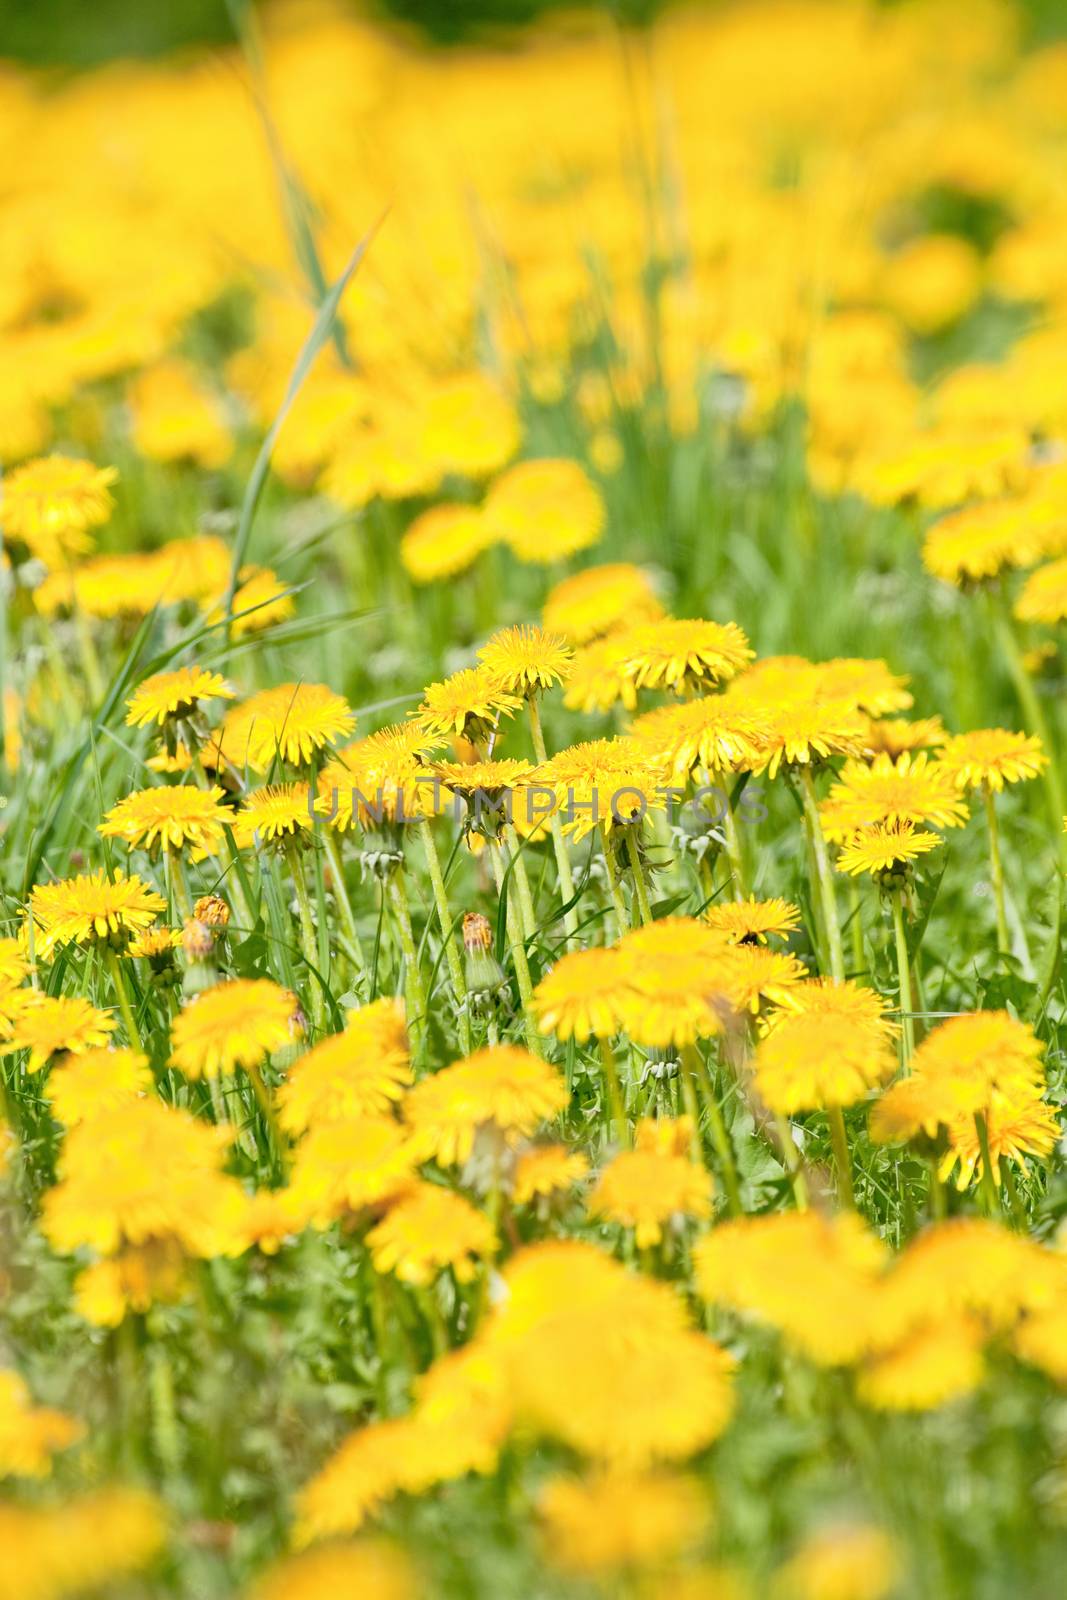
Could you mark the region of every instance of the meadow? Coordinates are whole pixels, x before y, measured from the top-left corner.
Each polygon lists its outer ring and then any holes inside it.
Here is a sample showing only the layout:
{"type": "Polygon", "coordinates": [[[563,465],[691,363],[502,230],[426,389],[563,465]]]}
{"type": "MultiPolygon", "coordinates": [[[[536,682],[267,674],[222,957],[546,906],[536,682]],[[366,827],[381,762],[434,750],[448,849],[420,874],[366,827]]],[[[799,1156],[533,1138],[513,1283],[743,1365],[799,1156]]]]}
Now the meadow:
{"type": "Polygon", "coordinates": [[[665,11],[645,29],[572,11],[443,49],[380,19],[317,3],[234,5],[234,42],[82,70],[0,67],[0,1600],[335,1600],[1052,1600],[1067,1565],[1067,996],[1062,969],[1067,658],[1067,46],[1035,38],[1008,0],[769,0],[665,11]]]}

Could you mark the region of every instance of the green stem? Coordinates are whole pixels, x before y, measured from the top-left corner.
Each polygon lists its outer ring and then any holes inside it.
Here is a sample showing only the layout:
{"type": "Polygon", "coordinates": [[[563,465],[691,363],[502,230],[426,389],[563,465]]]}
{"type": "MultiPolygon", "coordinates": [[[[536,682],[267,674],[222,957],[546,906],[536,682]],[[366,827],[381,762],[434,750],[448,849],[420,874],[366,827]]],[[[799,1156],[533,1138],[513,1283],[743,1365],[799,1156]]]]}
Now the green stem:
{"type": "Polygon", "coordinates": [[[730,867],[733,883],[734,897],[738,900],[744,900],[747,893],[743,851],[733,810],[728,801],[724,808],[722,822],[726,854],[730,867]]]}
{"type": "Polygon", "coordinates": [[[808,824],[828,944],[831,974],[836,983],[845,981],[845,968],[843,947],[833,875],[819,816],[813,776],[809,765],[800,768],[800,778],[806,819],[808,824]]]}
{"type": "Polygon", "coordinates": [[[1064,834],[1065,801],[1058,763],[1056,742],[1052,738],[1047,718],[1031,677],[1026,669],[1013,624],[1002,595],[990,591],[990,602],[995,630],[1007,669],[1017,693],[1028,731],[1038,737],[1049,759],[1042,775],[1061,866],[1067,862],[1067,838],[1064,834]]]}
{"type": "MultiPolygon", "coordinates": [[[[558,812],[554,809],[549,820],[549,824],[555,856],[562,903],[570,907],[564,914],[563,920],[568,942],[576,938],[578,927],[578,917],[577,906],[570,904],[575,896],[573,873],[567,846],[558,812]]],[[[544,764],[548,758],[539,709],[535,695],[531,693],[527,699],[533,747],[537,763],[544,764]]]]}
{"type": "Polygon", "coordinates": [[[619,881],[615,866],[610,831],[605,822],[599,824],[601,834],[609,892],[616,919],[619,938],[630,929],[631,923],[621,892],[619,881]]]}
{"type": "Polygon", "coordinates": [[[629,1146],[629,1129],[620,1082],[617,1063],[611,1043],[606,1037],[600,1037],[599,1044],[608,1104],[615,1127],[617,1140],[621,1150],[629,1146]]]}
{"type": "MultiPolygon", "coordinates": [[[[521,919],[514,895],[508,893],[506,897],[506,919],[511,957],[519,989],[528,1047],[532,1053],[544,1060],[544,1044],[537,1026],[533,1003],[533,988],[523,936],[521,919]]],[[[500,837],[490,841],[490,852],[498,894],[504,893],[506,871],[509,859],[506,844],[500,837]]]]}
{"type": "Polygon", "coordinates": [[[782,1149],[782,1157],[790,1176],[796,1205],[798,1211],[806,1211],[809,1207],[809,1196],[807,1183],[788,1119],[780,1113],[775,1115],[775,1124],[782,1149]]]}
{"type": "Polygon", "coordinates": [[[308,981],[311,1015],[316,1031],[323,1032],[325,1019],[325,998],[323,988],[326,976],[320,973],[318,939],[303,862],[298,844],[289,841],[284,848],[293,881],[297,899],[302,949],[309,970],[308,981]]]}
{"type": "Polygon", "coordinates": [[[258,1064],[252,1064],[245,1069],[253,1087],[257,1102],[268,1129],[282,1177],[287,1179],[289,1168],[288,1149],[285,1136],[280,1127],[271,1095],[258,1064]]]}
{"type": "Polygon", "coordinates": [[[193,915],[193,902],[180,852],[172,848],[168,853],[173,898],[180,918],[183,922],[193,915]]]}
{"type": "Polygon", "coordinates": [[[891,902],[902,1021],[902,1064],[907,1071],[914,1049],[914,1005],[912,992],[910,958],[903,920],[903,889],[897,888],[892,891],[891,902]]]}
{"type": "Polygon", "coordinates": [[[125,1028],[129,1045],[143,1053],[143,1043],[131,1001],[126,975],[121,966],[121,962],[115,950],[108,946],[105,950],[105,959],[125,1028]]]}
{"type": "Polygon", "coordinates": [[[848,883],[849,909],[849,928],[853,973],[858,976],[866,971],[866,957],[864,945],[861,895],[858,881],[850,876],[848,883]]]}
{"type": "Polygon", "coordinates": [[[983,1169],[982,1176],[982,1191],[988,1213],[992,1216],[998,1215],[1001,1211],[999,1191],[995,1176],[989,1142],[987,1118],[983,1112],[976,1112],[974,1120],[980,1149],[983,1169]]]}
{"type": "Polygon", "coordinates": [[[689,1044],[681,1050],[681,1070],[689,1074],[694,1085],[699,1088],[708,1114],[709,1128],[721,1169],[722,1179],[730,1215],[736,1217],[743,1214],[739,1180],[732,1145],[708,1066],[697,1047],[689,1044]]]}
{"type": "Polygon", "coordinates": [[[838,1178],[838,1191],[840,1202],[849,1209],[855,1209],[855,1203],[852,1178],[851,1161],[847,1132],[841,1107],[834,1106],[827,1109],[831,1141],[838,1178]]]}
{"type": "Polygon", "coordinates": [[[333,831],[328,824],[321,828],[321,837],[326,858],[330,870],[335,900],[338,907],[348,944],[356,956],[361,976],[365,976],[367,969],[363,948],[346,884],[341,857],[333,831]]]}
{"type": "Polygon", "coordinates": [[[412,927],[409,904],[402,868],[391,873],[388,880],[388,889],[405,963],[405,987],[409,1029],[414,1046],[421,1044],[426,1030],[428,1015],[425,993],[419,968],[417,950],[412,927]]]}
{"type": "Polygon", "coordinates": [[[625,842],[634,883],[637,904],[641,921],[646,925],[652,923],[653,917],[647,885],[641,860],[637,832],[638,822],[625,827],[625,842]]]}
{"type": "Polygon", "coordinates": [[[461,1045],[464,1055],[471,1054],[471,1042],[468,994],[460,951],[452,929],[452,919],[443,872],[431,825],[427,818],[421,818],[418,825],[430,876],[437,915],[458,1014],[461,1045]]]}
{"type": "Polygon", "coordinates": [[[513,824],[505,823],[502,830],[513,864],[512,873],[517,888],[524,938],[530,938],[538,930],[538,921],[533,901],[531,888],[522,848],[513,824]]]}
{"type": "Polygon", "coordinates": [[[998,824],[993,793],[987,784],[982,784],[982,791],[986,811],[991,878],[995,906],[998,946],[999,951],[1010,953],[1010,939],[1006,915],[1003,867],[1000,849],[998,824]]]}

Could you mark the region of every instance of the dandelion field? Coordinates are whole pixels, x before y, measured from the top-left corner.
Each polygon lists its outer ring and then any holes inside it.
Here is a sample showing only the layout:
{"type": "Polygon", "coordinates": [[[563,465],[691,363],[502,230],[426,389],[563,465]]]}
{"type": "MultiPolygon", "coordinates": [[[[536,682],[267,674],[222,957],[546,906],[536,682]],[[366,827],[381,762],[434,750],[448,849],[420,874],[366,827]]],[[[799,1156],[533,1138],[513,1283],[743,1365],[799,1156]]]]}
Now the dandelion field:
{"type": "Polygon", "coordinates": [[[1063,623],[1067,620],[1067,46],[1034,42],[1013,5],[924,0],[898,5],[736,2],[625,30],[604,13],[550,15],[529,29],[434,49],[412,34],[318,3],[231,8],[235,44],[79,73],[0,69],[0,775],[0,1597],[549,1600],[1042,1600],[1060,1592],[1067,1555],[1067,993],[1060,959],[1067,857],[1063,623]]]}

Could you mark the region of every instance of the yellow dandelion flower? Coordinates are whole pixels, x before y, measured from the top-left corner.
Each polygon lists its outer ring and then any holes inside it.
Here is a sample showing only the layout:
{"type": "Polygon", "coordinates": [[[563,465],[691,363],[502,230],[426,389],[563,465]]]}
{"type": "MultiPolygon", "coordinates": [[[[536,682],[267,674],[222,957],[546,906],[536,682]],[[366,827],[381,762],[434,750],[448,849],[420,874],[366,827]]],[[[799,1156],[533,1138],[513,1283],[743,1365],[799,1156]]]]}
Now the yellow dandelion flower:
{"type": "Polygon", "coordinates": [[[184,1006],[172,1023],[170,1063],[191,1079],[210,1078],[235,1071],[238,1067],[253,1068],[301,1035],[302,1030],[295,995],[266,979],[245,980],[234,979],[210,987],[184,1006]]]}
{"type": "Polygon", "coordinates": [[[406,1192],[412,1186],[418,1159],[407,1130],[391,1118],[363,1115],[342,1121],[326,1121],[313,1125],[296,1150],[289,1187],[292,1206],[316,1228],[327,1229],[338,1216],[378,1206],[406,1192]]]}
{"type": "Polygon", "coordinates": [[[959,1217],[929,1226],[909,1243],[880,1285],[869,1335],[871,1350],[892,1350],[915,1330],[943,1316],[970,1312],[991,1331],[1010,1330],[1023,1314],[1043,1311],[1056,1302],[1063,1292],[1063,1264],[1057,1253],[986,1218],[959,1217]]]}
{"type": "Polygon", "coordinates": [[[732,943],[765,944],[769,936],[787,938],[800,924],[800,911],[793,903],[777,897],[761,900],[751,897],[746,900],[727,902],[708,908],[702,915],[702,920],[715,931],[725,934],[732,943]]]}
{"type": "Polygon", "coordinates": [[[29,1389],[19,1374],[11,1369],[0,1369],[0,1477],[44,1478],[50,1473],[53,1455],[79,1441],[85,1430],[82,1423],[62,1412],[34,1405],[29,1389]]]}
{"type": "Polygon", "coordinates": [[[384,821],[408,821],[434,814],[436,794],[432,778],[419,756],[431,746],[415,725],[386,728],[342,748],[319,771],[317,811],[342,833],[358,826],[372,830],[384,821]]]}
{"type": "Polygon", "coordinates": [[[233,1130],[205,1123],[152,1097],[129,1100],[70,1128],[59,1156],[58,1183],[43,1196],[41,1229],[55,1249],[66,1254],[85,1247],[109,1257],[128,1245],[139,1246],[151,1240],[172,1240],[193,1256],[217,1255],[230,1226],[244,1205],[241,1187],[221,1170],[233,1130]]]}
{"type": "Polygon", "coordinates": [[[67,1057],[55,1066],[47,1081],[46,1092],[55,1119],[69,1127],[153,1091],[153,1077],[146,1057],[137,1050],[98,1048],[67,1057]]]}
{"type": "Polygon", "coordinates": [[[846,842],[854,832],[881,824],[912,823],[917,829],[925,826],[940,829],[962,826],[968,815],[967,803],[960,795],[952,775],[924,753],[913,755],[908,751],[894,761],[887,755],[878,755],[871,764],[848,760],[820,809],[823,830],[830,842],[846,842]]]}
{"type": "Polygon", "coordinates": [[[105,1046],[116,1025],[114,1017],[96,1008],[80,996],[49,996],[36,991],[25,991],[25,998],[15,1011],[5,1038],[0,1044],[0,1054],[5,1055],[24,1050],[29,1052],[26,1070],[31,1073],[39,1072],[55,1054],[66,1051],[75,1054],[105,1046]]]}
{"type": "Polygon", "coordinates": [[[522,562],[547,565],[595,544],[603,531],[607,514],[600,493],[576,461],[558,459],[540,459],[521,462],[507,470],[493,483],[482,510],[494,538],[505,542],[522,562]]]}
{"type": "Polygon", "coordinates": [[[891,1078],[897,1067],[896,1055],[876,1025],[800,1012],[780,1015],[758,1044],[753,1064],[756,1088],[771,1111],[789,1116],[795,1112],[848,1107],[863,1098],[872,1087],[891,1078]]]}
{"type": "Polygon", "coordinates": [[[875,990],[863,987],[850,980],[838,984],[829,979],[817,978],[804,981],[790,988],[782,1001],[784,1009],[825,1018],[829,1021],[840,1018],[868,1024],[877,1029],[885,1038],[894,1039],[900,1031],[899,1026],[889,1015],[887,1002],[875,990]]]}
{"type": "Polygon", "coordinates": [[[908,709],[913,703],[913,698],[907,687],[907,678],[893,673],[884,660],[860,658],[837,658],[822,663],[808,664],[816,694],[826,701],[844,701],[873,717],[908,709]]]}
{"type": "Polygon", "coordinates": [[[188,846],[194,853],[212,853],[223,843],[225,827],[233,816],[222,804],[225,792],[218,786],[204,790],[192,785],[158,787],[132,792],[108,811],[96,830],[104,836],[121,838],[129,848],[139,847],[150,852],[161,850],[181,852],[188,846]]]}
{"type": "Polygon", "coordinates": [[[1038,737],[994,728],[972,731],[949,738],[938,754],[938,766],[962,789],[983,787],[992,792],[1000,792],[1006,784],[1036,778],[1049,763],[1038,737]]]}
{"type": "Polygon", "coordinates": [[[608,711],[618,704],[631,711],[637,705],[637,689],[632,679],[623,670],[626,635],[617,633],[588,643],[577,649],[573,658],[564,693],[564,704],[568,709],[591,713],[608,711]]]}
{"type": "Polygon", "coordinates": [[[1040,558],[1043,547],[1025,498],[970,505],[939,518],[927,532],[922,551],[923,564],[932,576],[959,587],[992,579],[1017,566],[1025,566],[1040,558]]]}
{"type": "Polygon", "coordinates": [[[675,780],[686,780],[692,772],[712,774],[741,770],[757,762],[768,730],[755,710],[739,707],[726,696],[708,696],[679,704],[657,708],[632,721],[628,735],[656,761],[667,765],[675,780]]]}
{"type": "Polygon", "coordinates": [[[417,584],[426,584],[451,578],[468,569],[482,552],[494,541],[493,530],[479,507],[462,504],[439,504],[431,507],[419,515],[408,527],[401,539],[400,554],[405,569],[417,584]]]}
{"type": "Polygon", "coordinates": [[[1013,1349],[1019,1359],[1040,1369],[1061,1386],[1067,1385],[1067,1296],[1061,1295],[1047,1307],[1032,1311],[1020,1324],[1013,1334],[1013,1349]]]}
{"type": "Polygon", "coordinates": [[[806,979],[807,973],[799,959],[791,954],[757,945],[741,943],[727,947],[715,977],[715,984],[718,994],[735,1012],[757,1014],[765,1005],[780,1006],[788,1004],[791,995],[806,979]]]}
{"type": "Polygon", "coordinates": [[[470,372],[448,377],[436,383],[425,398],[420,435],[421,448],[428,459],[445,472],[476,479],[500,470],[517,452],[522,438],[519,420],[512,404],[482,372],[470,372]]]}
{"type": "Polygon", "coordinates": [[[534,1004],[541,1032],[554,1033],[560,1039],[610,1038],[619,1031],[622,1023],[621,997],[630,989],[630,967],[617,949],[592,949],[567,952],[545,975],[534,990],[534,1004]]]}
{"type": "Polygon", "coordinates": [[[985,1369],[983,1350],[985,1339],[980,1323],[965,1314],[949,1313],[915,1329],[899,1344],[868,1359],[859,1370],[856,1381],[857,1394],[864,1403],[876,1410],[917,1412],[933,1410],[970,1393],[981,1384],[985,1369]]]}
{"type": "Polygon", "coordinates": [[[477,1132],[483,1127],[506,1139],[533,1134],[541,1122],[555,1117],[569,1101],[565,1082],[555,1068],[521,1048],[509,1045],[491,1046],[454,1063],[417,1084],[404,1099],[403,1114],[421,1159],[434,1159],[444,1165],[460,1165],[470,1157],[477,1132]]]}
{"type": "Polygon", "coordinates": [[[636,626],[625,633],[621,667],[624,676],[632,680],[637,688],[668,688],[680,693],[699,684],[716,684],[732,678],[755,657],[743,631],[734,623],[719,624],[711,621],[666,618],[636,626]]]}
{"type": "Polygon", "coordinates": [[[627,1473],[615,1471],[600,1473],[584,1480],[566,1477],[551,1477],[542,1489],[537,1506],[551,1563],[565,1571],[582,1575],[604,1575],[624,1569],[652,1570],[702,1540],[710,1519],[710,1508],[697,1480],[666,1472],[627,1473]]]}
{"type": "Polygon", "coordinates": [[[944,745],[947,735],[939,716],[910,720],[898,718],[871,720],[864,741],[866,751],[873,757],[884,754],[894,761],[905,752],[936,749],[944,745]]]}
{"type": "Polygon", "coordinates": [[[102,869],[93,873],[35,887],[30,896],[28,914],[34,925],[34,947],[38,954],[50,956],[55,949],[69,943],[115,943],[147,929],[166,908],[166,900],[136,875],[116,873],[112,881],[102,869]]]}
{"type": "Polygon", "coordinates": [[[246,795],[233,822],[234,841],[242,848],[295,839],[302,831],[311,829],[313,823],[309,785],[301,783],[259,787],[246,795]]]}
{"type": "Polygon", "coordinates": [[[623,562],[593,567],[561,581],[549,593],[542,611],[545,629],[561,634],[575,644],[585,644],[618,628],[656,619],[662,615],[662,608],[648,575],[638,567],[623,562]]]}
{"type": "Polygon", "coordinates": [[[151,1565],[165,1544],[168,1524],[162,1502],[145,1490],[112,1486],[99,1489],[53,1505],[22,1505],[7,1501],[0,1509],[0,1538],[6,1551],[17,1552],[17,1559],[0,1580],[2,1600],[18,1600],[31,1594],[35,1600],[58,1600],[71,1594],[124,1586],[127,1579],[151,1565]]]}
{"type": "Polygon", "coordinates": [[[279,1560],[256,1580],[247,1596],[247,1600],[323,1600],[326,1596],[356,1595],[362,1600],[418,1600],[420,1586],[409,1558],[400,1548],[381,1539],[369,1539],[326,1545],[279,1560]]]}
{"type": "MultiPolygon", "coordinates": [[[[1008,1094],[993,1089],[983,1110],[994,1184],[1001,1184],[1001,1163],[1007,1161],[1023,1165],[1028,1155],[1045,1161],[1054,1149],[1062,1133],[1062,1126],[1057,1111],[1036,1093],[1017,1092],[1008,1094]]],[[[961,1191],[984,1173],[984,1161],[974,1115],[960,1114],[945,1123],[948,1147],[940,1163],[938,1176],[944,1183],[956,1172],[955,1185],[961,1191]]]]}
{"type": "Polygon", "coordinates": [[[355,725],[355,718],[346,701],[325,685],[313,683],[286,683],[259,693],[243,703],[240,709],[243,724],[247,729],[247,743],[244,760],[237,763],[262,772],[268,772],[277,758],[297,767],[307,765],[316,752],[351,733],[355,725]]]}
{"type": "Polygon", "coordinates": [[[442,740],[457,734],[477,742],[487,736],[502,715],[509,714],[521,705],[520,699],[505,688],[495,674],[483,667],[463,669],[440,682],[427,686],[421,705],[411,714],[429,740],[442,740]]]}
{"type": "Polygon", "coordinates": [[[348,1013],[346,1030],[326,1038],[294,1064],[276,1094],[280,1125],[289,1132],[300,1133],[319,1123],[387,1113],[412,1082],[412,1071],[402,1003],[393,999],[381,999],[348,1013]]]}
{"type": "Polygon", "coordinates": [[[481,664],[508,692],[518,695],[532,695],[567,679],[574,653],[563,637],[545,632],[535,625],[523,625],[500,630],[477,652],[481,664]]]}
{"type": "Polygon", "coordinates": [[[0,504],[0,522],[7,540],[21,542],[48,568],[60,568],[92,548],[91,531],[107,521],[114,504],[110,490],[119,475],[114,467],[98,468],[88,461],[54,455],[28,462],[5,476],[0,504]]]}
{"type": "Polygon", "coordinates": [[[565,830],[578,841],[600,825],[610,830],[644,821],[650,811],[664,810],[667,796],[667,774],[628,737],[585,742],[562,750],[536,769],[536,784],[553,792],[565,830]]]}
{"type": "Polygon", "coordinates": [[[1015,603],[1014,612],[1019,621],[1056,624],[1067,618],[1067,557],[1063,557],[1036,569],[1026,580],[1015,603]]]}
{"type": "Polygon", "coordinates": [[[634,1275],[593,1247],[573,1240],[533,1245],[514,1257],[502,1275],[504,1292],[484,1336],[488,1347],[506,1360],[516,1411],[525,1425],[597,1461],[629,1469],[643,1468],[651,1462],[685,1459],[722,1433],[733,1410],[732,1360],[720,1346],[691,1328],[685,1309],[668,1285],[634,1275]]]}
{"type": "Polygon", "coordinates": [[[877,878],[901,874],[918,857],[940,846],[942,842],[938,835],[915,828],[913,822],[900,820],[860,829],[843,844],[836,863],[840,870],[852,876],[868,873],[877,878]]]}
{"type": "MultiPolygon", "coordinates": [[[[149,1239],[145,1244],[123,1249],[116,1255],[93,1263],[77,1275],[74,1285],[74,1307],[78,1315],[97,1327],[117,1328],[131,1312],[143,1315],[157,1304],[176,1304],[185,1296],[188,1284],[184,1251],[174,1238],[149,1239]]],[[[229,1199],[235,1198],[235,1191],[229,1190],[229,1199]]]]}
{"type": "Polygon", "coordinates": [[[232,699],[235,692],[220,674],[196,667],[187,667],[170,672],[159,673],[143,681],[127,701],[126,725],[138,727],[154,723],[161,726],[169,719],[180,719],[193,715],[202,700],[214,698],[232,699]]]}
{"type": "Polygon", "coordinates": [[[695,1251],[697,1282],[702,1297],[776,1329],[803,1354],[820,1366],[849,1365],[868,1350],[876,1290],[888,1257],[884,1246],[852,1212],[831,1217],[808,1211],[747,1217],[720,1224],[698,1244],[695,1251]]]}
{"type": "Polygon", "coordinates": [[[494,1230],[486,1216],[461,1196],[436,1184],[421,1182],[391,1205],[384,1218],[366,1235],[375,1268],[379,1273],[394,1272],[400,1281],[417,1286],[428,1284],[445,1268],[451,1268],[458,1282],[470,1282],[478,1266],[496,1251],[494,1230]]]}
{"type": "Polygon", "coordinates": [[[843,1526],[829,1528],[810,1536],[801,1547],[774,1575],[774,1594],[777,1600],[885,1600],[896,1587],[902,1571],[902,1562],[895,1543],[887,1533],[874,1526],[843,1526]]]}
{"type": "Polygon", "coordinates": [[[145,959],[152,963],[161,962],[165,963],[182,944],[182,930],[174,928],[151,928],[131,938],[124,953],[127,957],[145,959]]]}
{"type": "MultiPolygon", "coordinates": [[[[272,570],[251,566],[242,569],[233,599],[231,632],[233,639],[241,639],[266,630],[293,617],[296,611],[295,597],[292,588],[282,582],[272,570]]],[[[204,608],[204,626],[213,628],[223,623],[228,618],[223,592],[204,608]]]]}
{"type": "MultiPolygon", "coordinates": [[[[640,1250],[659,1244],[665,1227],[675,1225],[683,1219],[708,1220],[712,1211],[712,1182],[707,1170],[695,1165],[687,1156],[655,1148],[641,1148],[640,1143],[637,1149],[620,1152],[602,1173],[589,1198],[588,1207],[590,1213],[634,1232],[635,1243],[640,1250]]],[[[688,1137],[690,1123],[684,1131],[688,1137]]]]}
{"type": "Polygon", "coordinates": [[[621,989],[616,1003],[622,1028],[634,1042],[649,1048],[681,1047],[721,1032],[730,1003],[724,998],[726,961],[733,953],[725,938],[697,920],[671,916],[627,933],[618,947],[618,957],[625,972],[626,987],[621,989]]]}
{"type": "Polygon", "coordinates": [[[801,695],[764,700],[742,679],[735,701],[743,706],[751,705],[762,720],[759,755],[752,763],[753,772],[765,772],[773,779],[781,768],[811,766],[839,755],[856,756],[862,748],[866,725],[863,715],[848,701],[814,701],[801,695]]]}
{"type": "Polygon", "coordinates": [[[580,1152],[560,1143],[533,1147],[521,1154],[516,1162],[512,1198],[514,1205],[521,1206],[565,1192],[572,1188],[585,1177],[589,1169],[588,1159],[580,1152]]]}

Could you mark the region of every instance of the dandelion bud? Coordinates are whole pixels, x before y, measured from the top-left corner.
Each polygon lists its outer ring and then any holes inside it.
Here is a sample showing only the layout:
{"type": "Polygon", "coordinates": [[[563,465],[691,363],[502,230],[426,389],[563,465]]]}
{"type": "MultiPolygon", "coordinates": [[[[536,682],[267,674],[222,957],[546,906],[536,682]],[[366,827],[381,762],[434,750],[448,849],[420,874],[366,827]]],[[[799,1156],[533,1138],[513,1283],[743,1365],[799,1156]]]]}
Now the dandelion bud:
{"type": "Polygon", "coordinates": [[[493,933],[489,920],[480,913],[466,913],[463,920],[463,940],[466,957],[466,982],[468,991],[473,1001],[495,995],[506,985],[505,974],[493,951],[493,933]]]}
{"type": "Polygon", "coordinates": [[[193,908],[193,918],[209,928],[224,930],[228,925],[231,913],[227,903],[220,897],[213,894],[199,898],[193,908]]]}
{"type": "Polygon", "coordinates": [[[182,948],[187,961],[191,964],[207,962],[213,957],[215,946],[214,936],[209,926],[194,916],[185,921],[182,932],[182,948]]]}

